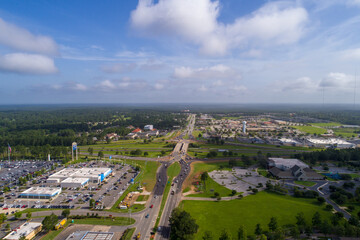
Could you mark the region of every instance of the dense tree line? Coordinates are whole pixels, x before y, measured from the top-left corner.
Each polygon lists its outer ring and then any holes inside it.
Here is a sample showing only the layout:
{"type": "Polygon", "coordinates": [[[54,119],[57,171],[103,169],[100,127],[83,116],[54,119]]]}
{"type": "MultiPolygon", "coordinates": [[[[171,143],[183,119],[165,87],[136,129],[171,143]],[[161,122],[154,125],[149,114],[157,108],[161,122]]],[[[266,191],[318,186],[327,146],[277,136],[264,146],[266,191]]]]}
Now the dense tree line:
{"type": "Polygon", "coordinates": [[[308,152],[298,153],[294,155],[294,157],[303,160],[310,162],[314,164],[317,162],[335,161],[341,163],[347,163],[351,164],[355,166],[360,166],[360,150],[359,148],[351,149],[333,149],[329,148],[321,151],[308,152]]]}
{"type": "Polygon", "coordinates": [[[170,129],[177,125],[181,126],[185,124],[187,116],[182,114],[175,114],[168,112],[144,110],[140,110],[111,107],[56,107],[38,107],[34,106],[31,110],[25,107],[15,110],[4,109],[0,110],[0,146],[7,146],[8,142],[11,146],[42,146],[46,145],[57,146],[70,146],[73,141],[77,141],[79,145],[93,144],[93,138],[102,139],[108,133],[114,132],[121,136],[128,134],[131,130],[127,128],[130,125],[143,128],[145,125],[150,124],[159,129],[170,129]]]}

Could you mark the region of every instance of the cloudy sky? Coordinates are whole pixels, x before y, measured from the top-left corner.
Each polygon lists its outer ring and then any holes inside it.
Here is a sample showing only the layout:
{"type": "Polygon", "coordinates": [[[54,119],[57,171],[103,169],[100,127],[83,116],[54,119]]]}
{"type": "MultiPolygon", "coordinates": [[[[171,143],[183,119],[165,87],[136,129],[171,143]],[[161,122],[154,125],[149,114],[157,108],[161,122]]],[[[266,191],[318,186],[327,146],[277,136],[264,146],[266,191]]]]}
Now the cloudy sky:
{"type": "MultiPolygon", "coordinates": [[[[291,1],[239,0],[112,0],[105,1],[85,0],[72,1],[68,0],[36,1],[2,0],[0,4],[0,104],[35,103],[159,103],[165,102],[222,103],[323,103],[354,103],[354,93],[360,89],[360,0],[295,0],[291,1]]],[[[360,95],[355,102],[360,103],[360,95]]]]}

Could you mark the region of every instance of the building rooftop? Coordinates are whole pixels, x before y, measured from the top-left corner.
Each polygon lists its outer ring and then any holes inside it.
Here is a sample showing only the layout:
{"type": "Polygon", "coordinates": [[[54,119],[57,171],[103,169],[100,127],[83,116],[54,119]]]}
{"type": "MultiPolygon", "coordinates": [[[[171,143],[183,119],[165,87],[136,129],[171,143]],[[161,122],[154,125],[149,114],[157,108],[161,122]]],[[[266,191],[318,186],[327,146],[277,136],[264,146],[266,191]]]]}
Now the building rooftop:
{"type": "Polygon", "coordinates": [[[308,167],[308,165],[301,161],[297,159],[293,159],[277,158],[269,158],[269,161],[275,162],[273,163],[277,166],[281,165],[284,166],[286,166],[288,168],[290,168],[296,165],[300,167],[304,168],[308,167]]]}
{"type": "Polygon", "coordinates": [[[331,145],[340,144],[346,145],[350,145],[352,144],[344,140],[335,138],[329,138],[325,139],[317,138],[308,138],[307,140],[312,143],[317,144],[331,145]]]}
{"type": "Polygon", "coordinates": [[[47,187],[32,187],[22,192],[20,195],[50,195],[52,196],[58,193],[59,192],[61,192],[61,188],[47,187]]]}
{"type": "Polygon", "coordinates": [[[110,240],[113,238],[114,234],[115,233],[109,232],[91,232],[81,231],[77,231],[68,236],[66,240],[110,240]]]}
{"type": "Polygon", "coordinates": [[[13,231],[5,237],[3,238],[6,239],[20,239],[21,236],[27,236],[32,232],[42,225],[41,223],[37,222],[27,222],[20,226],[19,229],[17,229],[13,231]]]}
{"type": "Polygon", "coordinates": [[[90,180],[88,179],[90,178],[69,178],[71,177],[67,178],[60,183],[80,183],[82,184],[90,180]]]}
{"type": "Polygon", "coordinates": [[[95,177],[112,170],[109,168],[66,168],[50,176],[49,179],[58,178],[69,178],[67,177],[80,178],[95,177]]]}

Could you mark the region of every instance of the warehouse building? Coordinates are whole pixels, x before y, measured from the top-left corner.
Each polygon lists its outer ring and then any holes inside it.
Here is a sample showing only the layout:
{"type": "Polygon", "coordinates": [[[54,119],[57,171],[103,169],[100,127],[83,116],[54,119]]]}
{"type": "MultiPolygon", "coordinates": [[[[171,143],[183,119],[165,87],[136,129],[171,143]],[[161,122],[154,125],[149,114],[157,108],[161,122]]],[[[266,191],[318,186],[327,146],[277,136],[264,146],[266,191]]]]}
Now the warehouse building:
{"type": "Polygon", "coordinates": [[[85,186],[89,183],[89,178],[67,178],[61,182],[61,187],[64,188],[81,188],[85,186]]]}
{"type": "Polygon", "coordinates": [[[68,236],[66,239],[67,240],[112,240],[114,235],[114,233],[110,232],[98,232],[76,231],[68,236]]]}
{"type": "Polygon", "coordinates": [[[333,138],[324,139],[318,138],[308,138],[307,140],[306,138],[306,143],[310,146],[315,147],[319,147],[338,148],[352,148],[356,147],[356,144],[351,143],[341,139],[333,138]]]}
{"type": "Polygon", "coordinates": [[[58,196],[61,192],[61,188],[43,187],[32,187],[22,192],[19,196],[20,198],[37,199],[52,199],[58,196]]]}
{"type": "Polygon", "coordinates": [[[6,236],[5,235],[4,239],[11,240],[17,240],[21,238],[23,236],[25,236],[25,239],[30,239],[34,238],[36,234],[40,232],[42,228],[42,224],[38,222],[27,222],[25,223],[15,230],[11,232],[6,236]]]}
{"type": "Polygon", "coordinates": [[[109,168],[78,168],[80,169],[74,168],[66,168],[50,176],[47,180],[48,183],[59,183],[69,178],[85,178],[89,179],[88,183],[100,183],[112,173],[112,170],[109,168]]]}

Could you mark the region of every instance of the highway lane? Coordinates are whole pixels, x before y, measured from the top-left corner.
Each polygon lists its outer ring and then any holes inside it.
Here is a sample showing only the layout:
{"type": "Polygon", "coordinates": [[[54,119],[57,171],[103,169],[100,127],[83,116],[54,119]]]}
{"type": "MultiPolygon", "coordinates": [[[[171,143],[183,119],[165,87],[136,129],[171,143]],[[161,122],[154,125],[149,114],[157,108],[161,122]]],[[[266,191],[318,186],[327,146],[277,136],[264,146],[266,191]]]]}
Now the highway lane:
{"type": "Polygon", "coordinates": [[[155,186],[153,191],[147,204],[147,208],[142,212],[139,220],[137,224],[137,228],[135,234],[141,233],[141,239],[149,239],[151,235],[152,229],[155,225],[158,214],[160,207],[163,193],[165,189],[165,185],[167,181],[167,167],[169,166],[169,162],[162,162],[162,163],[157,173],[157,183],[155,186]]]}
{"type": "Polygon", "coordinates": [[[189,173],[190,169],[189,163],[187,163],[183,160],[182,159],[178,162],[181,164],[181,169],[180,173],[173,181],[174,185],[172,186],[166,203],[165,206],[161,220],[159,225],[160,229],[156,238],[157,239],[169,239],[170,235],[170,226],[169,219],[171,215],[172,210],[177,207],[181,200],[182,189],[182,185],[184,181],[189,173]],[[172,196],[171,192],[173,191],[175,192],[172,196]]]}

